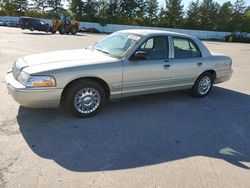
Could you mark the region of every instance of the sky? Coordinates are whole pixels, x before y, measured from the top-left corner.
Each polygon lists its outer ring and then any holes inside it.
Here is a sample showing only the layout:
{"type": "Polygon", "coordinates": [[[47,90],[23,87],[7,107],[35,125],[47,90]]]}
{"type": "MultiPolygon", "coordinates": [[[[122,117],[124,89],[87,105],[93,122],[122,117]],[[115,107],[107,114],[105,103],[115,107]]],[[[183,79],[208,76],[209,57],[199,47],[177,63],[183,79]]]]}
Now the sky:
{"type": "MultiPolygon", "coordinates": [[[[182,4],[184,5],[185,9],[187,8],[190,2],[192,2],[192,0],[182,0],[182,4]]],[[[230,0],[213,0],[215,1],[219,3],[220,4],[224,4],[222,3],[226,2],[230,0]]],[[[163,6],[165,5],[165,0],[159,0],[160,5],[163,6]]],[[[247,6],[250,6],[250,0],[245,0],[247,6]]],[[[231,0],[231,3],[233,3],[237,0],[231,0]]]]}

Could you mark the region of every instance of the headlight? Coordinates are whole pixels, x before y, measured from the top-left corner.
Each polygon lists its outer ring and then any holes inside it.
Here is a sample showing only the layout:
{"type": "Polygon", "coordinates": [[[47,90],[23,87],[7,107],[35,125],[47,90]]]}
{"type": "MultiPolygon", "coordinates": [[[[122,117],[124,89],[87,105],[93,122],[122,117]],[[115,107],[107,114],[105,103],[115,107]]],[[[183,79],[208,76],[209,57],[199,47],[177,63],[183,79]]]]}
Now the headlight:
{"type": "Polygon", "coordinates": [[[22,71],[21,71],[18,76],[17,79],[18,81],[24,85],[26,85],[27,81],[28,80],[30,76],[26,73],[22,71]]]}
{"type": "Polygon", "coordinates": [[[24,59],[20,58],[18,59],[17,59],[12,69],[13,75],[17,80],[17,77],[21,70],[27,66],[23,60],[24,59]]]}
{"type": "Polygon", "coordinates": [[[24,85],[28,87],[55,87],[56,85],[55,79],[51,76],[31,76],[23,71],[21,71],[21,72],[18,76],[18,81],[24,85]]]}

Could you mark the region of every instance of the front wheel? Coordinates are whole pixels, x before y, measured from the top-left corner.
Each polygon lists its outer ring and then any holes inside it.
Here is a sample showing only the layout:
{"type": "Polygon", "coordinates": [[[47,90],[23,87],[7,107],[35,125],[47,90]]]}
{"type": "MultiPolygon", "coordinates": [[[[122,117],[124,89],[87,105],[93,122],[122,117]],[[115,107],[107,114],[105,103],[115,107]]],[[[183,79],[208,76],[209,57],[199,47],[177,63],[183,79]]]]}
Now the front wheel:
{"type": "Polygon", "coordinates": [[[212,75],[210,73],[206,72],[199,76],[194,85],[191,91],[193,96],[197,97],[198,98],[202,98],[208,95],[211,90],[214,81],[212,75]]]}
{"type": "Polygon", "coordinates": [[[97,114],[101,109],[104,105],[106,101],[106,94],[104,89],[97,83],[91,80],[83,80],[77,82],[69,87],[66,94],[66,99],[65,103],[68,110],[72,113],[78,117],[83,118],[85,118],[93,116],[97,114]]]}
{"type": "Polygon", "coordinates": [[[66,31],[64,26],[60,25],[62,26],[59,26],[58,30],[61,35],[65,34],[66,31]]]}

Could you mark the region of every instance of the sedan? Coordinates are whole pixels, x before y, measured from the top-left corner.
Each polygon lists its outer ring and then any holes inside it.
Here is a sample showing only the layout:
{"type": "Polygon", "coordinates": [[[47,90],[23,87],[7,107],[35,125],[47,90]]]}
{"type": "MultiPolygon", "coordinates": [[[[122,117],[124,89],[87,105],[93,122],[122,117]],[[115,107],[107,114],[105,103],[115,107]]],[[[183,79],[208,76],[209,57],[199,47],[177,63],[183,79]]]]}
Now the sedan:
{"type": "Polygon", "coordinates": [[[123,30],[109,35],[100,41],[89,47],[84,49],[52,52],[30,55],[17,59],[13,67],[6,75],[6,81],[9,93],[20,104],[25,107],[34,108],[54,108],[64,104],[68,110],[76,116],[85,118],[97,114],[102,108],[107,101],[126,97],[170,91],[177,90],[189,89],[192,95],[199,98],[207,96],[211,90],[213,84],[224,82],[229,80],[232,75],[232,61],[230,57],[219,54],[211,53],[200,40],[192,36],[176,33],[158,30],[123,30]]]}

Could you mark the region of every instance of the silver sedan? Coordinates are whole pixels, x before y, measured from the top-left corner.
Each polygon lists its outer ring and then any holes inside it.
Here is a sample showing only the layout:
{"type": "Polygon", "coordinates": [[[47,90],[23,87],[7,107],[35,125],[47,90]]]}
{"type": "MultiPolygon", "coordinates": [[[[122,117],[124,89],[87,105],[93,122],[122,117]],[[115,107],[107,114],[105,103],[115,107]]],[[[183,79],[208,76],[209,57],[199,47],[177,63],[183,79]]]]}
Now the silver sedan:
{"type": "Polygon", "coordinates": [[[190,89],[192,94],[196,97],[205,97],[210,91],[214,84],[223,82],[229,80],[232,75],[232,61],[230,57],[219,54],[211,53],[198,38],[187,35],[157,30],[123,30],[110,35],[86,49],[71,50],[46,53],[31,55],[17,59],[12,69],[6,75],[6,81],[9,92],[16,101],[25,107],[36,108],[50,108],[58,107],[62,102],[74,114],[80,117],[89,117],[95,115],[104,105],[106,101],[131,96],[186,89],[190,89]]]}

